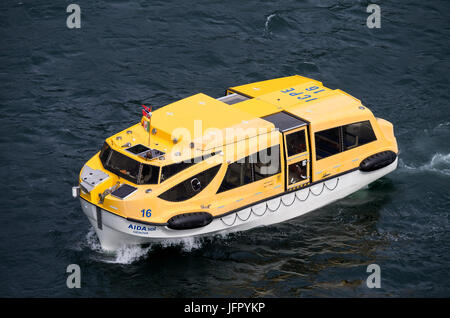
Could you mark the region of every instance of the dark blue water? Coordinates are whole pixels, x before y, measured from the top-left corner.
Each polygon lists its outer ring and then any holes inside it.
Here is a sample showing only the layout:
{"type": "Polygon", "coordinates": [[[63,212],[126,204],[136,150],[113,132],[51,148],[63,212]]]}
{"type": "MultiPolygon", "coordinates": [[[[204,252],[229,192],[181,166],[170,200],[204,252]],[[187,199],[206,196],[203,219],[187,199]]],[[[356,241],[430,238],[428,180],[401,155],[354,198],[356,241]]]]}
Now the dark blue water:
{"type": "Polygon", "coordinates": [[[68,1],[7,0],[0,3],[0,234],[0,297],[140,297],[255,296],[278,297],[355,296],[450,296],[450,118],[449,114],[450,46],[450,3],[446,1],[374,1],[381,6],[381,29],[369,29],[366,25],[368,1],[225,1],[75,1],[81,8],[81,29],[67,29],[66,22],[68,1]],[[83,164],[97,151],[106,137],[138,122],[142,103],[158,107],[199,92],[219,98],[226,87],[294,74],[299,74],[323,81],[326,86],[341,89],[361,99],[375,114],[394,123],[401,153],[398,170],[364,190],[336,203],[300,218],[269,227],[203,241],[186,241],[176,245],[125,249],[112,256],[101,252],[96,238],[77,201],[71,197],[71,189],[83,164]],[[381,267],[381,289],[369,289],[366,285],[366,266],[374,262],[381,267]],[[67,289],[66,268],[71,263],[80,264],[82,289],[67,289]]]}

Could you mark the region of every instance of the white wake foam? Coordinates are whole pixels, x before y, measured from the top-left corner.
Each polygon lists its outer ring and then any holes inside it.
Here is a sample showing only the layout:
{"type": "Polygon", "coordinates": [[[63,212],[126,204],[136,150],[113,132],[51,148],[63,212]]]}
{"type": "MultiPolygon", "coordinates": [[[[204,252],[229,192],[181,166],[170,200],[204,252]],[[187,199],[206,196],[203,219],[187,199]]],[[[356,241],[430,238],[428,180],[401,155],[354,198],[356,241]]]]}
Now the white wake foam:
{"type": "Polygon", "coordinates": [[[107,252],[103,251],[103,250],[93,227],[91,227],[85,237],[85,241],[82,243],[95,253],[93,257],[95,260],[107,263],[124,264],[130,264],[135,262],[146,257],[151,248],[152,247],[130,246],[124,246],[119,249],[114,253],[107,252]]]}
{"type": "Polygon", "coordinates": [[[151,249],[151,246],[145,248],[137,245],[132,245],[134,246],[124,246],[117,250],[115,254],[115,259],[111,260],[106,260],[106,262],[118,264],[131,264],[139,260],[147,258],[151,249]]]}
{"type": "Polygon", "coordinates": [[[181,247],[183,251],[188,252],[201,248],[203,244],[204,240],[200,238],[190,237],[191,238],[172,239],[163,241],[160,243],[162,247],[166,247],[179,246],[181,247]]]}
{"type": "Polygon", "coordinates": [[[419,172],[428,171],[448,175],[450,175],[450,154],[446,154],[436,153],[429,162],[419,166],[410,165],[406,164],[401,158],[399,162],[401,168],[411,171],[417,171],[419,172]]]}
{"type": "Polygon", "coordinates": [[[270,34],[271,33],[269,27],[270,29],[270,23],[272,19],[276,16],[276,14],[272,14],[270,15],[266,18],[265,27],[265,32],[266,34],[270,34]]]}
{"type": "Polygon", "coordinates": [[[447,130],[450,126],[450,122],[444,122],[446,123],[442,123],[438,125],[438,126],[433,129],[435,130],[447,130]]]}
{"type": "MultiPolygon", "coordinates": [[[[151,253],[152,249],[158,246],[163,248],[174,247],[180,247],[183,252],[190,252],[202,248],[207,241],[213,239],[210,237],[199,238],[195,237],[172,239],[168,239],[157,243],[153,243],[145,247],[137,245],[123,246],[113,253],[108,253],[103,251],[100,243],[93,227],[91,227],[85,238],[85,242],[82,243],[97,254],[93,256],[96,260],[107,263],[120,264],[126,265],[151,257],[151,253]]],[[[228,234],[226,233],[215,235],[223,239],[227,239],[228,234]]]]}
{"type": "Polygon", "coordinates": [[[92,250],[96,252],[102,252],[101,244],[100,243],[93,227],[90,227],[90,228],[87,234],[86,235],[85,240],[86,245],[92,250]]]}
{"type": "Polygon", "coordinates": [[[159,246],[163,248],[174,247],[180,247],[182,251],[187,252],[191,252],[202,247],[204,240],[197,238],[184,238],[180,239],[171,239],[161,241],[157,243],[153,243],[146,247],[144,247],[137,245],[123,246],[116,251],[113,259],[105,259],[105,261],[109,263],[122,264],[131,264],[135,262],[140,260],[145,259],[151,255],[151,251],[154,247],[159,246]]]}

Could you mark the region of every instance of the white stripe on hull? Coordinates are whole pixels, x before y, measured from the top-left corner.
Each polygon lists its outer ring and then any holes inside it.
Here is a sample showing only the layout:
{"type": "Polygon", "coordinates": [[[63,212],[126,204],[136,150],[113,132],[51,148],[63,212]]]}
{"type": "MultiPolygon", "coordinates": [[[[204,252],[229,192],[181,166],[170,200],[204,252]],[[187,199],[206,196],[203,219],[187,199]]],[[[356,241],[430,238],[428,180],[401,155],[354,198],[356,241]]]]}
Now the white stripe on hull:
{"type": "Polygon", "coordinates": [[[307,188],[300,189],[241,210],[220,218],[216,218],[209,224],[201,228],[185,230],[172,230],[165,226],[156,226],[133,222],[103,210],[101,218],[102,229],[98,228],[96,207],[81,198],[82,209],[95,229],[100,241],[102,248],[107,251],[113,251],[124,245],[132,245],[150,243],[174,238],[176,239],[188,237],[207,235],[222,232],[232,232],[246,230],[260,226],[265,226],[282,222],[297,217],[343,198],[353,193],[394,170],[397,166],[398,158],[393,163],[386,167],[372,172],[362,172],[358,170],[330,179],[307,188]]]}

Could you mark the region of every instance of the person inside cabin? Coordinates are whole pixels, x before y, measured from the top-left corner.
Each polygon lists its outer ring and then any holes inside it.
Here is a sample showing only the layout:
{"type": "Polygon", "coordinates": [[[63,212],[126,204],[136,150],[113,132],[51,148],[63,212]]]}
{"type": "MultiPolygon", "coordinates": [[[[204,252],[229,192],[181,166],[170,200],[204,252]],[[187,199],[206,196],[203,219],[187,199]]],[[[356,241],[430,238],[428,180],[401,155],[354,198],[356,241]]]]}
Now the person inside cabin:
{"type": "Polygon", "coordinates": [[[306,166],[303,166],[301,162],[300,162],[289,165],[289,184],[294,184],[301,181],[307,179],[306,166]]]}

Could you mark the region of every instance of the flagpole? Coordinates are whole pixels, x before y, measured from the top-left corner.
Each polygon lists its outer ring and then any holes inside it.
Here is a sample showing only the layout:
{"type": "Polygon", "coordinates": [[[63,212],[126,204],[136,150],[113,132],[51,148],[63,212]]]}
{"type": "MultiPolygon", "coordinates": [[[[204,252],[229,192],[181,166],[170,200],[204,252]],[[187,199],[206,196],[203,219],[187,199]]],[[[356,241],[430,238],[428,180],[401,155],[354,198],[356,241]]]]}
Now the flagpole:
{"type": "Polygon", "coordinates": [[[148,120],[148,131],[149,135],[148,140],[148,145],[150,148],[150,144],[151,140],[150,141],[151,133],[151,123],[152,111],[151,106],[149,107],[142,105],[143,109],[143,114],[148,120]]]}
{"type": "Polygon", "coordinates": [[[150,112],[149,124],[148,122],[149,127],[148,134],[149,132],[148,142],[149,148],[151,148],[150,145],[151,129],[151,114],[150,112]]]}

